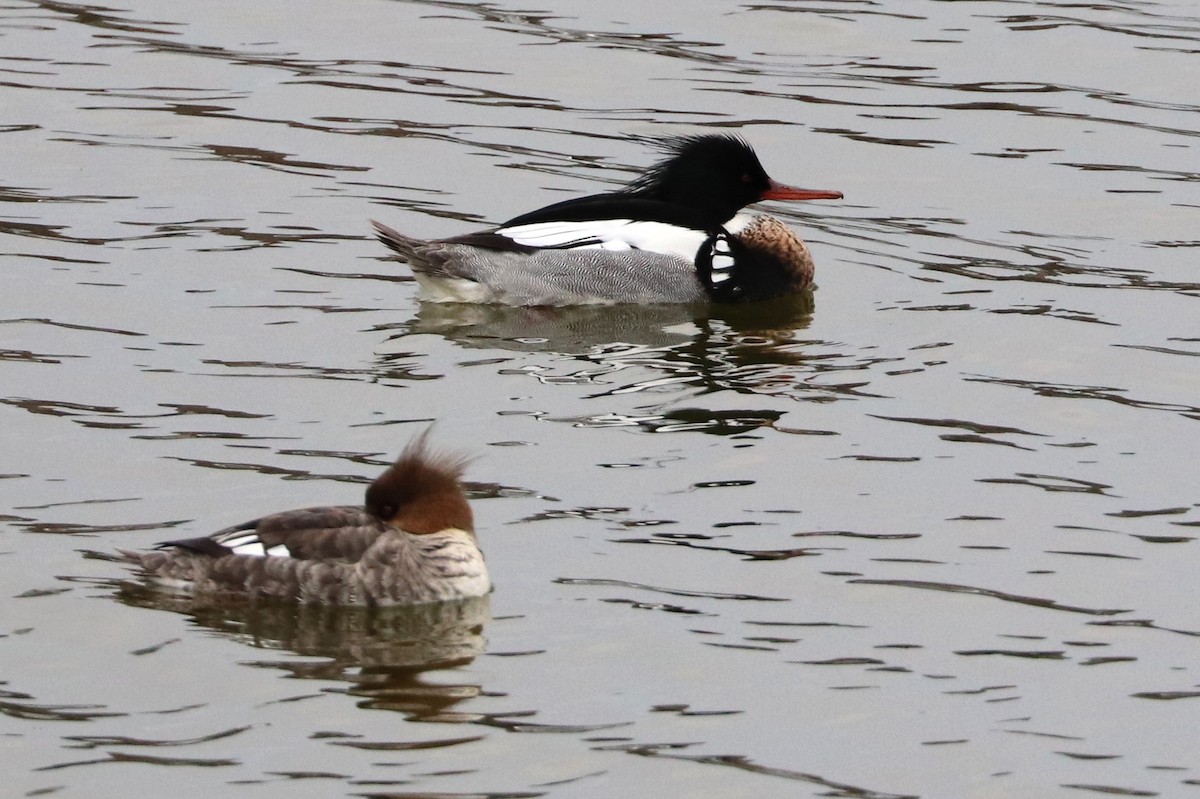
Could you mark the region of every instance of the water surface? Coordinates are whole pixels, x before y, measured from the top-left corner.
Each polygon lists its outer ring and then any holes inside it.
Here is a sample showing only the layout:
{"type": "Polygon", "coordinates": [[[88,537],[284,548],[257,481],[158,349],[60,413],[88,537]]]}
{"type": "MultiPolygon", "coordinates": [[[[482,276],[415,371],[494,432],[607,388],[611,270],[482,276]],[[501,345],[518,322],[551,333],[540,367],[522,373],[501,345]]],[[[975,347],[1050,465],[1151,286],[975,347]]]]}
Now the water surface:
{"type": "Polygon", "coordinates": [[[1200,695],[1200,604],[1195,587],[1200,390],[1197,256],[1200,5],[1184,2],[640,3],[128,3],[118,7],[10,0],[1,11],[0,390],[3,615],[0,735],[8,789],[21,796],[553,796],[857,797],[1182,796],[1200,786],[1194,718],[1200,695]],[[421,306],[408,272],[369,236],[369,217],[419,236],[454,235],[550,202],[624,183],[652,159],[646,137],[713,131],[745,135],[776,180],[845,191],[846,201],[768,206],[810,241],[819,267],[815,296],[749,309],[512,309],[421,306]],[[442,445],[477,454],[467,484],[497,589],[485,604],[389,615],[274,608],[194,607],[118,584],[122,568],[81,554],[201,534],[288,506],[351,502],[414,433],[436,418],[442,445]]]}

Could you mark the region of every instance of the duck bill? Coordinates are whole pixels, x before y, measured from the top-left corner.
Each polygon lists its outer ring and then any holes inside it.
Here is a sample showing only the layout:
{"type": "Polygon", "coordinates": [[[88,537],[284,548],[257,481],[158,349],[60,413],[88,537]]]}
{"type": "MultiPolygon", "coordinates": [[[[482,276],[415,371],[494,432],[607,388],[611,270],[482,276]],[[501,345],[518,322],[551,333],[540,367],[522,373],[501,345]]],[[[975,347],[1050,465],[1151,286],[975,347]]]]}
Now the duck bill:
{"type": "Polygon", "coordinates": [[[762,194],[761,200],[808,200],[831,199],[843,199],[843,194],[839,191],[806,189],[790,186],[769,179],[769,189],[762,194]]]}

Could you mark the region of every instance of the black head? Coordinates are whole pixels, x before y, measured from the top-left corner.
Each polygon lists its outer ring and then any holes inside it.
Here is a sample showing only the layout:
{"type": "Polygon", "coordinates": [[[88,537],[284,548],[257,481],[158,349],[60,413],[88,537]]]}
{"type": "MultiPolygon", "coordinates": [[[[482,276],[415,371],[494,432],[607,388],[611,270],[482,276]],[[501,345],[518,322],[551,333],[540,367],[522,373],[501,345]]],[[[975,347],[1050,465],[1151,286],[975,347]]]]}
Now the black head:
{"type": "Polygon", "coordinates": [[[652,199],[690,207],[710,218],[715,226],[725,222],[745,206],[760,200],[771,188],[771,181],[750,145],[740,138],[732,135],[702,135],[664,139],[659,147],[670,155],[654,166],[627,187],[626,191],[652,199]]]}
{"type": "Polygon", "coordinates": [[[626,187],[625,192],[644,198],[683,206],[701,215],[710,229],[728,221],[743,207],[762,200],[840,199],[843,194],[835,191],[801,189],[777,183],[768,176],[750,145],[739,137],[724,133],[665,139],[659,145],[669,156],[626,187]]]}

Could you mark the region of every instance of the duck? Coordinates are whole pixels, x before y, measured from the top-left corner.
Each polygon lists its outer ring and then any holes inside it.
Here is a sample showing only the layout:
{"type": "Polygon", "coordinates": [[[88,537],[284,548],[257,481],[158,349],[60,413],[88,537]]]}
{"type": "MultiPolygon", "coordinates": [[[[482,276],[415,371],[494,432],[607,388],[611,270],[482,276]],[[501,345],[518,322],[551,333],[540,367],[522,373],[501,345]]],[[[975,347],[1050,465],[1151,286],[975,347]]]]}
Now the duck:
{"type": "Polygon", "coordinates": [[[200,598],[278,599],[309,605],[382,606],[415,605],[483,597],[493,588],[474,530],[473,515],[460,481],[469,458],[430,451],[427,430],[408,444],[397,458],[366,490],[364,505],[311,507],[272,514],[201,537],[162,542],[151,551],[118,550],[121,560],[138,568],[153,586],[200,598]]]}
{"type": "Polygon", "coordinates": [[[804,292],[812,287],[814,265],[810,249],[785,223],[770,215],[740,213],[744,207],[765,200],[842,199],[841,191],[802,189],[770,179],[749,142],[735,135],[707,134],[663,139],[657,145],[667,156],[620,190],[565,200],[513,218],[494,228],[438,240],[415,239],[372,219],[377,238],[410,266],[419,287],[418,299],[429,302],[491,303],[518,306],[545,306],[756,302],[804,292]]]}

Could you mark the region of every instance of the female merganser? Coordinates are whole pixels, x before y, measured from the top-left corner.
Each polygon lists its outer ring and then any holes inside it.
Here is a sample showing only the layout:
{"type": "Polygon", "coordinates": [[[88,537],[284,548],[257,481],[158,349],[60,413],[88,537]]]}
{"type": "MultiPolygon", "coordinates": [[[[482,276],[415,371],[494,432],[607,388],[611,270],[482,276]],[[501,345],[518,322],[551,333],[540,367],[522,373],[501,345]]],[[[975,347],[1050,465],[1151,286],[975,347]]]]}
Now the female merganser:
{"type": "Polygon", "coordinates": [[[427,431],[409,444],[392,466],[372,482],[366,491],[365,506],[328,506],[281,512],[223,530],[210,536],[161,543],[155,552],[120,551],[125,561],[138,565],[154,584],[197,596],[236,595],[294,600],[302,603],[381,606],[447,601],[487,595],[492,585],[473,530],[473,516],[459,481],[467,461],[460,457],[432,454],[427,450],[427,431]]]}
{"type": "Polygon", "coordinates": [[[415,240],[373,220],[379,239],[411,265],[425,301],[546,305],[641,303],[741,302],[763,300],[804,291],[811,285],[814,267],[808,248],[783,222],[770,216],[737,214],[742,207],[763,200],[841,199],[841,192],[801,189],[777,183],[767,175],[751,147],[743,139],[725,134],[666,139],[662,147],[671,155],[619,191],[568,200],[514,218],[494,229],[440,240],[415,240]]]}

